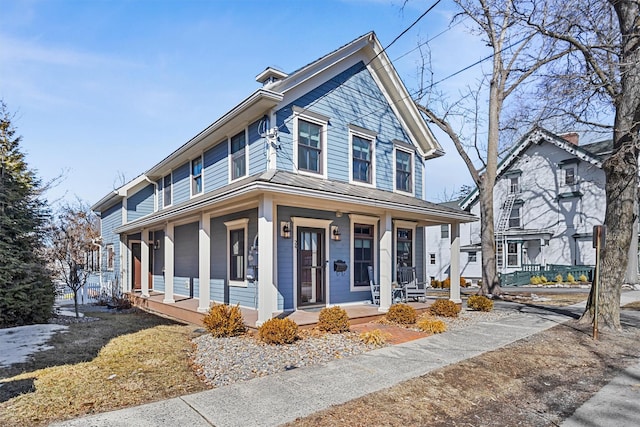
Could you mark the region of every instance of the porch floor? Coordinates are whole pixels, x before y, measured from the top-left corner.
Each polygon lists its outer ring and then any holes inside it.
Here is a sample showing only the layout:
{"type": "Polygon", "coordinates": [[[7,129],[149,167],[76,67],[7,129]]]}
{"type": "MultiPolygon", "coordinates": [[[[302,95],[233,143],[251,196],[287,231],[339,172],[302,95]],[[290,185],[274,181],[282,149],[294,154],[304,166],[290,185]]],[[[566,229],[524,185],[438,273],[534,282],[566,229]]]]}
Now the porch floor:
{"type": "MultiPolygon", "coordinates": [[[[175,303],[163,303],[165,293],[151,291],[149,297],[145,298],[138,292],[128,294],[135,306],[147,311],[175,319],[182,322],[203,326],[203,321],[205,314],[197,311],[199,304],[199,299],[179,296],[174,296],[175,303]]],[[[378,306],[365,303],[341,306],[346,311],[352,325],[366,323],[381,318],[385,313],[378,312],[378,306]]],[[[276,315],[281,318],[287,317],[296,322],[300,327],[309,328],[317,324],[321,307],[316,307],[305,309],[301,309],[291,312],[286,312],[276,315]]],[[[246,326],[255,330],[258,317],[257,310],[240,307],[246,326]]],[[[413,307],[420,313],[426,311],[435,298],[429,298],[424,302],[409,302],[408,304],[413,307]]]]}

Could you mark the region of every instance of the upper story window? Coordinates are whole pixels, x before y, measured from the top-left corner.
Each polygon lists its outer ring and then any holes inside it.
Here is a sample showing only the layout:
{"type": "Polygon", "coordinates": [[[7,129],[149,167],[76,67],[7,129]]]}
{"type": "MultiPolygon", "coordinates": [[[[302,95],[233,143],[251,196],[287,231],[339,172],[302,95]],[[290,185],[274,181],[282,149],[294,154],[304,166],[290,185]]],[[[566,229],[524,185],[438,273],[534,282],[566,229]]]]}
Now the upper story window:
{"type": "Polygon", "coordinates": [[[519,176],[517,176],[509,178],[509,193],[511,194],[515,194],[520,193],[520,183],[519,176]]]}
{"type": "Polygon", "coordinates": [[[405,192],[412,193],[412,154],[409,152],[401,150],[396,148],[395,153],[395,180],[396,184],[395,186],[396,190],[405,192]]]}
{"type": "Polygon", "coordinates": [[[322,126],[305,120],[300,119],[298,122],[298,169],[301,170],[320,174],[323,172],[322,155],[323,146],[322,141],[322,126]]]}
{"type": "Polygon", "coordinates": [[[575,167],[569,167],[564,169],[565,173],[565,185],[575,185],[576,183],[576,171],[575,167]]]}
{"type": "Polygon", "coordinates": [[[163,206],[166,207],[170,206],[172,203],[172,176],[173,175],[169,174],[163,178],[163,206]]]}
{"type": "Polygon", "coordinates": [[[436,254],[434,253],[430,253],[429,256],[429,261],[430,265],[435,265],[436,263],[436,254]]]}
{"type": "Polygon", "coordinates": [[[468,252],[468,261],[469,263],[473,263],[477,262],[477,252],[473,251],[472,252],[468,252]]]}
{"type": "Polygon", "coordinates": [[[244,176],[247,174],[247,165],[246,142],[246,134],[244,130],[243,131],[234,136],[230,140],[230,149],[231,155],[230,159],[231,165],[230,169],[231,173],[231,180],[234,180],[244,176]]]}
{"type": "Polygon", "coordinates": [[[202,172],[203,166],[202,159],[203,158],[199,157],[191,161],[191,178],[192,182],[191,189],[191,194],[196,195],[202,193],[203,189],[203,181],[202,172]]]}
{"type": "Polygon", "coordinates": [[[375,145],[376,133],[364,128],[349,124],[349,132],[351,152],[350,166],[351,178],[352,183],[374,185],[375,183],[375,145]]]}
{"type": "Polygon", "coordinates": [[[520,228],[521,226],[521,206],[518,205],[514,205],[511,210],[509,218],[509,228],[520,228]]]}
{"type": "Polygon", "coordinates": [[[441,233],[441,238],[446,239],[450,238],[449,237],[449,225],[447,224],[443,224],[439,227],[441,228],[440,235],[441,233]]]}

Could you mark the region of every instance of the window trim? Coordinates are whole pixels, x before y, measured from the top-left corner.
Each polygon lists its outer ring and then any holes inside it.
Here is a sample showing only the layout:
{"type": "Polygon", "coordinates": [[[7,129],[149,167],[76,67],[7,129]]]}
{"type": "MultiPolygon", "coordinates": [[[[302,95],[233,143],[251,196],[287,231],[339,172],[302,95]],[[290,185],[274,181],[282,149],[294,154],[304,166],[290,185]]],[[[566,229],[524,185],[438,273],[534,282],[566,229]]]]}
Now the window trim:
{"type": "Polygon", "coordinates": [[[303,110],[298,107],[294,107],[293,136],[293,164],[295,171],[300,174],[317,177],[320,176],[326,179],[328,177],[327,172],[328,168],[327,161],[328,134],[327,130],[328,126],[328,118],[319,114],[303,110]],[[320,154],[319,159],[320,165],[320,172],[316,172],[300,169],[298,164],[299,128],[299,121],[302,120],[320,126],[320,154]]]}
{"type": "Polygon", "coordinates": [[[394,143],[393,164],[392,166],[393,170],[393,191],[403,194],[414,196],[415,192],[415,167],[414,152],[398,145],[394,143]],[[400,151],[410,156],[409,161],[410,161],[409,170],[410,168],[411,186],[411,191],[407,191],[403,190],[397,188],[397,152],[400,151]]]}
{"type": "Polygon", "coordinates": [[[520,175],[516,175],[514,176],[509,176],[507,179],[508,185],[508,194],[520,194],[521,192],[521,188],[520,175]],[[514,187],[513,182],[515,180],[516,183],[514,187]]]}
{"type": "Polygon", "coordinates": [[[411,247],[412,255],[412,266],[416,267],[416,236],[417,223],[408,221],[400,220],[393,220],[393,252],[394,274],[397,274],[397,229],[407,229],[412,230],[412,243],[411,247]]]}
{"type": "Polygon", "coordinates": [[[577,176],[577,168],[575,164],[571,164],[561,169],[565,172],[564,173],[563,185],[570,187],[574,186],[578,183],[577,176]],[[567,173],[570,169],[571,170],[573,174],[573,180],[571,183],[567,182],[567,173]]]}
{"type": "Polygon", "coordinates": [[[374,188],[376,187],[376,143],[377,133],[351,125],[349,125],[349,158],[348,162],[349,172],[349,183],[374,188]],[[371,146],[370,153],[371,158],[370,163],[370,176],[371,182],[366,182],[354,179],[353,162],[353,157],[354,151],[353,136],[369,141],[371,146]]]}
{"type": "MultiPolygon", "coordinates": [[[[378,224],[379,218],[371,216],[353,214],[349,214],[350,222],[350,259],[354,261],[355,257],[354,245],[355,243],[355,224],[369,225],[373,226],[373,265],[374,277],[377,277],[378,265],[378,224]]],[[[370,287],[360,286],[355,287],[355,282],[354,271],[350,275],[350,292],[370,292],[370,287]]]]}
{"type": "Polygon", "coordinates": [[[172,171],[167,174],[168,175],[163,176],[162,181],[162,191],[163,209],[166,208],[171,207],[173,203],[173,182],[172,171]],[[169,180],[169,198],[170,200],[168,204],[166,202],[166,188],[165,180],[168,176],[169,180]]]}
{"type": "Polygon", "coordinates": [[[249,218],[242,218],[225,222],[224,223],[227,230],[226,249],[226,279],[229,286],[238,287],[248,287],[248,282],[246,278],[248,254],[248,228],[249,218]],[[241,229],[244,229],[244,255],[243,253],[244,261],[244,280],[240,281],[230,279],[231,247],[230,248],[231,240],[231,232],[241,229]]]}
{"type": "Polygon", "coordinates": [[[440,227],[440,239],[450,239],[450,227],[449,229],[450,224],[441,224],[440,227]],[[446,231],[446,235],[444,235],[445,233],[445,229],[446,231]]]}
{"type": "Polygon", "coordinates": [[[249,173],[249,161],[248,138],[248,129],[244,127],[244,129],[227,138],[228,150],[228,171],[229,175],[228,177],[229,183],[231,183],[247,177],[249,173]],[[231,140],[244,132],[244,153],[245,173],[244,175],[233,178],[233,167],[234,163],[233,161],[232,144],[231,140]]]}
{"type": "Polygon", "coordinates": [[[514,204],[509,215],[508,222],[508,229],[516,228],[517,229],[522,228],[522,214],[521,209],[523,205],[521,204],[514,204]],[[514,220],[517,219],[517,225],[512,225],[512,220],[514,220]],[[516,209],[518,214],[517,217],[513,216],[512,216],[515,211],[516,213],[516,209]]]}
{"type": "Polygon", "coordinates": [[[200,195],[204,193],[204,167],[203,154],[195,158],[190,161],[190,196],[193,197],[200,195]],[[201,170],[199,175],[200,179],[201,187],[201,191],[197,193],[194,193],[194,186],[195,180],[197,176],[194,176],[193,171],[193,162],[199,160],[201,164],[201,170]]]}
{"type": "Polygon", "coordinates": [[[520,258],[520,247],[521,245],[517,242],[512,242],[507,242],[506,255],[506,267],[509,268],[519,267],[521,265],[520,258]],[[510,264],[509,259],[509,255],[515,255],[515,264],[510,264]],[[509,249],[510,245],[515,245],[515,252],[509,252],[509,249]]]}
{"type": "Polygon", "coordinates": [[[429,265],[437,265],[437,260],[436,253],[429,253],[429,265]]]}
{"type": "Polygon", "coordinates": [[[112,243],[110,243],[106,245],[105,244],[106,263],[105,261],[106,270],[109,271],[114,271],[115,269],[115,256],[116,258],[115,249],[115,245],[112,243]]]}

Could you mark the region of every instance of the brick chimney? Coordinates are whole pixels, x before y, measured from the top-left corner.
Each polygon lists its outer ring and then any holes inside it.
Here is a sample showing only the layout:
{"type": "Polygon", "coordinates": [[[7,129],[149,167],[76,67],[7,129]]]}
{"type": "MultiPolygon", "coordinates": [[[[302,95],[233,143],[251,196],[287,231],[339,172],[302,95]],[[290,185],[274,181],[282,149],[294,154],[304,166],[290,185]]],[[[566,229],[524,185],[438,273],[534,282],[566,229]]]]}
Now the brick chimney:
{"type": "Polygon", "coordinates": [[[561,137],[570,143],[577,146],[579,145],[579,134],[575,132],[572,132],[560,135],[561,137]]]}

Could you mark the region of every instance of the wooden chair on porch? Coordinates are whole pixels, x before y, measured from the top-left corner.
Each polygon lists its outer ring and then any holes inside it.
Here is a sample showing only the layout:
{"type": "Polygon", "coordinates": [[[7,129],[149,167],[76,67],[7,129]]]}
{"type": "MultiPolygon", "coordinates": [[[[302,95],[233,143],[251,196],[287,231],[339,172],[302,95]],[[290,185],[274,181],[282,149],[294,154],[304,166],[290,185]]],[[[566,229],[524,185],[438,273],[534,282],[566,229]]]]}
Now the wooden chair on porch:
{"type": "Polygon", "coordinates": [[[428,286],[426,282],[419,282],[416,275],[416,267],[398,267],[397,275],[398,283],[403,287],[406,300],[413,299],[417,301],[421,300],[426,301],[426,291],[428,286]]]}
{"type": "Polygon", "coordinates": [[[372,303],[375,305],[380,305],[380,288],[379,284],[375,284],[374,272],[372,266],[368,266],[367,268],[370,286],[372,299],[372,303]]]}

